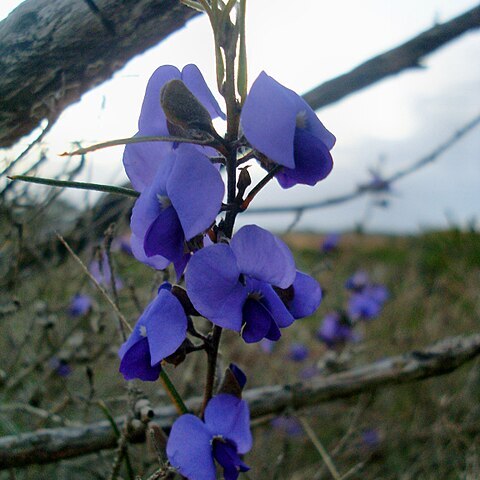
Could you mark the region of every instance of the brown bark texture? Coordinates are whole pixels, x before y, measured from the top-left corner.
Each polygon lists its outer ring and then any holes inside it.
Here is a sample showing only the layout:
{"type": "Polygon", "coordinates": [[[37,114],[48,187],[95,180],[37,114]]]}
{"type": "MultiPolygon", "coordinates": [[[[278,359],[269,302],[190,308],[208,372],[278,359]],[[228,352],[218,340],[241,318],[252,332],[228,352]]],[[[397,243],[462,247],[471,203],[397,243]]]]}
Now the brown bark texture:
{"type": "Polygon", "coordinates": [[[37,127],[44,118],[53,123],[67,106],[79,100],[82,94],[108,79],[134,56],[157,44],[173,32],[184,26],[197,12],[180,4],[179,0],[57,0],[27,0],[15,9],[0,25],[0,147],[8,147],[37,127]]]}
{"type": "MultiPolygon", "coordinates": [[[[313,406],[320,403],[353,396],[387,386],[412,382],[449,373],[457,369],[469,361],[480,355],[480,333],[467,336],[449,337],[440,342],[422,349],[387,358],[339,373],[317,377],[311,380],[296,384],[267,386],[246,391],[243,396],[249,405],[252,419],[313,406]]],[[[19,467],[35,464],[50,463],[117,447],[117,438],[108,420],[77,427],[70,427],[46,429],[0,438],[0,469],[19,467]]],[[[176,410],[169,406],[163,406],[155,409],[152,421],[168,430],[177,416],[176,410]]],[[[138,423],[129,429],[129,441],[134,443],[145,441],[145,426],[138,423]]],[[[193,398],[186,402],[189,409],[196,412],[200,407],[202,398],[193,398]]],[[[124,427],[125,417],[115,419],[120,431],[124,427]]]]}

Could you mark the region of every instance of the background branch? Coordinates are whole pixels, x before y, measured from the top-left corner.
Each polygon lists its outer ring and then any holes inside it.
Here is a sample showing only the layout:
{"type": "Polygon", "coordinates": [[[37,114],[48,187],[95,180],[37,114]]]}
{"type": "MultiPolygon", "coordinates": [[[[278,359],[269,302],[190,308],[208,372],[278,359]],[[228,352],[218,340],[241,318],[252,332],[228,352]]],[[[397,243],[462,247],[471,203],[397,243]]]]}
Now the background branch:
{"type": "MultiPolygon", "coordinates": [[[[244,394],[244,399],[249,403],[252,419],[272,414],[279,414],[287,409],[298,409],[337,399],[348,397],[389,385],[401,384],[450,373],[480,354],[480,333],[467,336],[450,337],[426,348],[387,358],[359,367],[292,385],[275,385],[248,390],[244,394]]],[[[116,436],[108,420],[79,427],[45,429],[34,432],[0,438],[0,469],[25,466],[33,464],[53,462],[116,447],[117,443],[116,436]]],[[[158,407],[152,421],[164,428],[169,428],[177,415],[174,407],[158,407]]],[[[142,442],[145,438],[145,426],[132,427],[129,438],[130,442],[142,442]]],[[[202,402],[201,398],[194,398],[186,402],[190,409],[197,410],[202,402]]],[[[115,419],[119,429],[124,427],[125,417],[115,419]]]]}
{"type": "Polygon", "coordinates": [[[25,0],[0,25],[0,140],[0,147],[8,147],[38,126],[43,119],[47,119],[50,128],[65,108],[80,99],[81,95],[109,78],[134,56],[155,45],[182,26],[198,12],[184,6],[177,0],[95,0],[98,12],[93,12],[88,3],[82,0],[25,0]]]}
{"type": "Polygon", "coordinates": [[[302,95],[306,102],[315,110],[335,102],[355,92],[371,85],[389,76],[397,74],[406,69],[422,67],[420,61],[424,57],[470,30],[480,28],[480,5],[447,22],[437,25],[402,44],[361,64],[349,72],[328,81],[302,95]]]}

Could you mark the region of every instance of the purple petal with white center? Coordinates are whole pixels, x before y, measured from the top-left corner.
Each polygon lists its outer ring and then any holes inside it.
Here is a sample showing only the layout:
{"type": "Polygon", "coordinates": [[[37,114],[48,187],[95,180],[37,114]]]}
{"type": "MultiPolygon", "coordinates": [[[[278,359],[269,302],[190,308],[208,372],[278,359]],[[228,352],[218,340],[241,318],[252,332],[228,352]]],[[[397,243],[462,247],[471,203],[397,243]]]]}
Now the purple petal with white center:
{"type": "Polygon", "coordinates": [[[242,337],[246,343],[254,343],[263,339],[267,334],[270,331],[271,325],[274,321],[270,313],[265,306],[258,301],[252,298],[247,298],[243,306],[242,313],[245,324],[242,329],[242,337]]]}
{"type": "Polygon", "coordinates": [[[295,168],[294,151],[294,138],[296,126],[296,116],[298,112],[298,107],[292,97],[295,93],[280,84],[262,71],[253,84],[242,109],[240,122],[244,135],[252,146],[277,163],[290,168],[295,168]]]}
{"type": "Polygon", "coordinates": [[[316,137],[306,130],[297,129],[294,142],[295,148],[295,169],[285,167],[281,170],[275,176],[282,187],[286,189],[298,184],[304,184],[313,186],[318,182],[326,177],[331,171],[333,167],[333,160],[331,154],[321,140],[316,137]]]}
{"type": "Polygon", "coordinates": [[[235,255],[240,272],[255,278],[269,283],[282,288],[286,288],[292,284],[295,278],[295,263],[291,252],[284,242],[266,230],[255,225],[248,225],[241,228],[233,237],[230,244],[235,255]]]}
{"type": "Polygon", "coordinates": [[[238,453],[244,454],[250,450],[252,445],[252,437],[250,429],[250,416],[248,406],[246,402],[232,395],[226,394],[220,394],[211,399],[205,410],[205,425],[213,436],[221,435],[225,438],[233,441],[237,446],[238,453]]]}
{"type": "Polygon", "coordinates": [[[139,130],[142,135],[169,135],[166,123],[166,118],[160,103],[160,93],[162,88],[168,81],[181,78],[181,73],[175,66],[165,65],[156,69],[150,78],[146,88],[145,95],[142,106],[138,124],[139,130]]]}
{"type": "Polygon", "coordinates": [[[319,306],[322,300],[322,291],[320,286],[316,280],[303,272],[297,271],[295,280],[293,284],[294,294],[293,299],[289,302],[288,307],[289,310],[295,319],[303,318],[312,315],[319,306]]]}
{"type": "Polygon", "coordinates": [[[224,183],[217,169],[213,166],[208,158],[191,145],[181,145],[175,150],[176,158],[166,186],[167,193],[177,213],[187,241],[207,229],[213,222],[219,212],[224,194],[224,183]]]}
{"type": "Polygon", "coordinates": [[[189,262],[185,276],[187,292],[192,303],[198,312],[217,325],[239,332],[242,325],[242,307],[248,293],[246,289],[239,281],[240,272],[238,269],[235,256],[229,246],[224,244],[216,244],[197,251],[192,257],[189,262]]]}
{"type": "Polygon", "coordinates": [[[166,450],[169,461],[181,474],[191,480],[216,480],[216,471],[213,459],[212,448],[210,443],[212,439],[211,433],[205,424],[196,416],[189,414],[185,414],[178,418],[173,425],[168,440],[166,450]]]}
{"type": "Polygon", "coordinates": [[[202,104],[207,110],[212,118],[221,117],[224,121],[226,117],[212,93],[208,87],[200,71],[196,65],[192,64],[187,64],[182,71],[182,80],[188,88],[202,104]]]}
{"type": "Polygon", "coordinates": [[[311,107],[306,103],[304,99],[290,89],[292,101],[295,102],[297,110],[300,114],[306,116],[306,130],[323,142],[327,149],[331,150],[335,144],[336,140],[335,136],[325,127],[311,107]]]}
{"type": "MultiPolygon", "coordinates": [[[[123,156],[123,162],[126,173],[134,189],[141,192],[152,183],[160,164],[165,156],[169,154],[172,148],[172,144],[168,142],[142,142],[140,143],[132,143],[126,145],[123,156]]],[[[137,132],[134,137],[147,136],[142,132],[137,132]]]]}
{"type": "Polygon", "coordinates": [[[158,255],[162,256],[173,262],[182,258],[184,253],[184,247],[185,237],[177,214],[173,206],[161,209],[158,215],[147,230],[144,239],[144,250],[147,257],[158,255]]]}
{"type": "Polygon", "coordinates": [[[156,297],[147,308],[141,318],[141,320],[145,328],[147,338],[150,349],[151,362],[152,366],[160,362],[166,357],[175,352],[182,343],[186,336],[187,324],[187,318],[183,308],[178,299],[168,289],[161,289],[156,297]]]}
{"type": "Polygon", "coordinates": [[[149,348],[147,338],[141,338],[123,353],[119,370],[126,380],[139,379],[143,381],[154,381],[158,379],[161,369],[160,363],[152,367],[149,348]]]}

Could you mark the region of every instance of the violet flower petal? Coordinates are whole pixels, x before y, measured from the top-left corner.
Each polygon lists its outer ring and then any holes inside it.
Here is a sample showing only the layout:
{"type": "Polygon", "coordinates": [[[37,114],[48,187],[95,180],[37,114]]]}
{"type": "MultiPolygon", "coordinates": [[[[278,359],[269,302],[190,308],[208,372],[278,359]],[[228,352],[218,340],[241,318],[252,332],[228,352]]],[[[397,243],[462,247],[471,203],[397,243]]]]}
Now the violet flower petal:
{"type": "Polygon", "coordinates": [[[161,368],[160,364],[151,367],[150,353],[147,338],[142,338],[125,351],[122,357],[119,370],[127,381],[137,378],[143,381],[154,381],[158,379],[161,368]]]}
{"type": "Polygon", "coordinates": [[[297,271],[295,279],[293,283],[294,293],[293,299],[289,302],[288,307],[289,310],[295,319],[303,318],[312,315],[319,306],[322,300],[322,291],[320,286],[316,280],[303,272],[297,271]]]}
{"type": "Polygon", "coordinates": [[[265,306],[258,301],[252,298],[247,298],[243,306],[242,315],[245,323],[242,329],[242,337],[246,343],[254,343],[263,339],[270,330],[271,324],[274,323],[272,316],[265,306]]]}
{"type": "Polygon", "coordinates": [[[191,258],[185,275],[187,291],[190,299],[198,312],[217,325],[239,332],[242,325],[242,307],[248,293],[246,289],[238,280],[240,275],[234,254],[229,246],[224,244],[216,244],[197,251],[191,258]]]}
{"type": "Polygon", "coordinates": [[[155,219],[146,231],[144,239],[144,250],[147,257],[158,255],[162,256],[173,262],[183,257],[185,237],[176,210],[171,206],[161,210],[155,219]]]}
{"type": "Polygon", "coordinates": [[[159,270],[163,270],[168,267],[171,262],[167,259],[159,255],[156,255],[151,257],[147,257],[144,250],[144,241],[132,233],[131,238],[131,244],[132,252],[135,258],[141,262],[155,269],[159,270]]]}
{"type": "Polygon", "coordinates": [[[170,462],[182,475],[192,480],[216,480],[216,471],[213,459],[211,443],[212,436],[211,433],[205,424],[196,416],[189,414],[185,414],[178,418],[174,423],[171,429],[166,449],[167,455],[170,462]]]}
{"type": "Polygon", "coordinates": [[[296,96],[294,92],[286,88],[262,71],[253,84],[242,109],[240,122],[245,136],[252,146],[277,163],[290,168],[295,168],[294,151],[294,138],[296,127],[296,116],[298,112],[298,108],[292,98],[292,94],[296,96]]]}
{"type": "Polygon", "coordinates": [[[241,228],[232,238],[230,245],[236,257],[239,271],[250,276],[285,289],[292,284],[295,278],[295,263],[291,252],[284,242],[266,230],[255,225],[248,225],[241,228]]]}
{"type": "Polygon", "coordinates": [[[248,406],[246,402],[232,395],[226,394],[219,394],[210,400],[205,410],[205,425],[213,436],[221,435],[225,438],[233,441],[237,446],[238,453],[244,454],[250,450],[252,446],[252,437],[250,429],[250,416],[248,406]]]}
{"type": "Polygon", "coordinates": [[[210,114],[212,118],[221,117],[224,121],[226,117],[205,81],[200,71],[196,65],[192,64],[187,64],[182,71],[182,79],[185,84],[194,95],[200,101],[210,114]]]}
{"type": "Polygon", "coordinates": [[[150,350],[151,362],[152,366],[158,363],[168,356],[175,352],[182,343],[186,336],[187,324],[187,318],[183,308],[178,299],[168,289],[161,289],[156,298],[149,306],[142,316],[150,350]]]}
{"type": "Polygon", "coordinates": [[[285,167],[279,172],[275,176],[282,187],[286,189],[291,187],[299,183],[314,186],[318,182],[328,176],[333,167],[333,160],[331,154],[322,141],[306,130],[301,129],[297,129],[295,135],[294,143],[295,147],[295,169],[285,167]]]}
{"type": "Polygon", "coordinates": [[[220,209],[224,193],[224,183],[217,169],[211,164],[210,160],[191,145],[181,145],[177,148],[175,161],[167,182],[166,191],[177,213],[187,241],[207,229],[213,222],[220,209]]]}

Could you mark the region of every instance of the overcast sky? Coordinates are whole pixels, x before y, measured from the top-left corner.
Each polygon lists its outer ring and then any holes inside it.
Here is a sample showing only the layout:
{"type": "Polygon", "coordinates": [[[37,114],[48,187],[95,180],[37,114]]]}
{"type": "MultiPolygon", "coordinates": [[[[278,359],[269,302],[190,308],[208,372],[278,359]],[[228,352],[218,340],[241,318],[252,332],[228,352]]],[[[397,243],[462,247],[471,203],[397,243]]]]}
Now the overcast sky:
{"type": "MultiPolygon", "coordinates": [[[[261,206],[319,200],[347,192],[369,179],[368,168],[381,164],[383,172],[388,175],[424,156],[480,112],[480,32],[464,35],[425,60],[426,69],[407,72],[384,81],[317,112],[322,121],[338,138],[333,151],[335,166],[331,175],[315,187],[299,187],[285,192],[272,182],[259,196],[255,206],[261,206]]],[[[444,22],[479,3],[471,0],[340,0],[332,1],[249,0],[247,7],[247,41],[250,83],[263,70],[300,94],[431,27],[436,22],[444,22]]],[[[200,17],[156,47],[135,58],[110,81],[84,95],[82,101],[66,110],[44,142],[51,156],[48,169],[41,174],[51,174],[63,165],[64,159],[54,155],[67,149],[72,141],[80,140],[85,144],[134,134],[146,83],[152,72],[161,64],[174,64],[181,68],[188,63],[197,63],[213,91],[215,84],[212,38],[207,19],[200,17]]],[[[480,129],[477,128],[431,165],[395,185],[389,209],[375,209],[366,226],[372,231],[413,232],[427,228],[442,228],[452,222],[462,225],[480,213],[480,129]]],[[[350,229],[365,216],[367,200],[358,200],[339,207],[312,211],[302,217],[296,228],[327,231],[350,229]]],[[[116,148],[90,155],[83,179],[101,183],[120,183],[125,180],[121,163],[122,148],[116,148]]],[[[257,221],[268,227],[282,229],[293,219],[290,215],[246,217],[245,222],[257,221]]],[[[20,2],[12,0],[1,0],[0,19],[20,2]]],[[[84,197],[70,191],[65,196],[77,200],[84,197]]],[[[257,179],[263,174],[258,170],[257,179]]]]}

